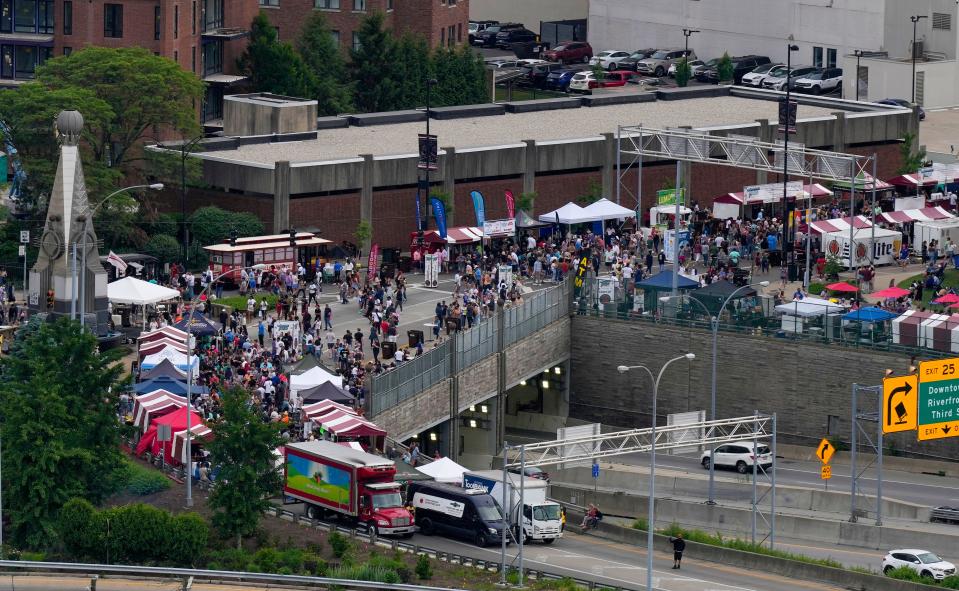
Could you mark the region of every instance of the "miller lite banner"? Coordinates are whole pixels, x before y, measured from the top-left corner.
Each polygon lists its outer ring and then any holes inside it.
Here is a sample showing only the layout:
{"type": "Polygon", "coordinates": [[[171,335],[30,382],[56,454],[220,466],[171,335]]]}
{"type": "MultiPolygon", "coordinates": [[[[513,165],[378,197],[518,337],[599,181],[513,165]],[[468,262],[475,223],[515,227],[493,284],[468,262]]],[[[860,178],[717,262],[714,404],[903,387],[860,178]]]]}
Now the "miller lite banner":
{"type": "Polygon", "coordinates": [[[852,263],[850,260],[850,235],[848,231],[827,233],[821,234],[822,247],[827,256],[836,256],[840,258],[840,263],[848,268],[865,266],[871,263],[875,265],[883,265],[894,264],[902,243],[902,233],[876,227],[874,240],[872,228],[856,229],[852,263]],[[872,257],[870,261],[870,250],[872,257]]]}

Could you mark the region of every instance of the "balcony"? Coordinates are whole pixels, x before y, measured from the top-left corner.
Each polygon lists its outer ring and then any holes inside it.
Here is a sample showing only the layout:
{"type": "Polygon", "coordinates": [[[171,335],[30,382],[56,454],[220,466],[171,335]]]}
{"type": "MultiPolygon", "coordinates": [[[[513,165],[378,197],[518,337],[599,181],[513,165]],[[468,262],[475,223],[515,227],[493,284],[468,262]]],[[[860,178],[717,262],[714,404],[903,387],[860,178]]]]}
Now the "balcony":
{"type": "Polygon", "coordinates": [[[227,40],[239,39],[249,35],[249,30],[244,28],[230,27],[220,27],[204,30],[201,37],[205,38],[227,40]]]}

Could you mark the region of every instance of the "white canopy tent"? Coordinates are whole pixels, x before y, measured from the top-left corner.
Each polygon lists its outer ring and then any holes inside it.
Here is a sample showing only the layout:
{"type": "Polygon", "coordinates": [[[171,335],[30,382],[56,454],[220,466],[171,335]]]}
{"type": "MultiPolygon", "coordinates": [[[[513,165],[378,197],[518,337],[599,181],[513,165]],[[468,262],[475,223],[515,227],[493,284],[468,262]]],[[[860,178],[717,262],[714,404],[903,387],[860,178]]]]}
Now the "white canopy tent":
{"type": "Polygon", "coordinates": [[[326,382],[333,382],[334,385],[342,387],[342,378],[327,371],[320,367],[315,367],[301,374],[295,374],[290,376],[290,392],[294,393],[316,387],[326,382]]]}
{"type": "Polygon", "coordinates": [[[612,202],[605,198],[602,198],[583,209],[583,214],[589,219],[585,221],[602,221],[616,219],[633,218],[637,215],[635,211],[612,202]]]}
{"type": "Polygon", "coordinates": [[[126,277],[107,285],[107,291],[108,299],[116,303],[143,305],[153,304],[173,299],[180,297],[180,291],[168,288],[132,277],[126,277]]]}
{"type": "Polygon", "coordinates": [[[424,465],[416,467],[418,471],[434,478],[437,482],[457,484],[462,485],[463,479],[463,474],[468,470],[447,457],[444,457],[424,465]]]}
{"type": "Polygon", "coordinates": [[[784,314],[801,317],[815,317],[830,314],[844,312],[847,307],[824,299],[808,297],[801,300],[797,300],[776,306],[776,310],[784,314]]]}
{"type": "Polygon", "coordinates": [[[149,370],[160,364],[163,360],[167,359],[178,369],[186,372],[190,367],[195,377],[198,373],[199,367],[199,356],[189,356],[185,353],[177,350],[171,347],[167,347],[159,352],[146,356],[141,363],[140,370],[149,370]]]}
{"type": "Polygon", "coordinates": [[[554,211],[541,215],[537,218],[543,222],[551,223],[570,224],[584,223],[583,215],[584,209],[574,203],[568,203],[554,211]]]}

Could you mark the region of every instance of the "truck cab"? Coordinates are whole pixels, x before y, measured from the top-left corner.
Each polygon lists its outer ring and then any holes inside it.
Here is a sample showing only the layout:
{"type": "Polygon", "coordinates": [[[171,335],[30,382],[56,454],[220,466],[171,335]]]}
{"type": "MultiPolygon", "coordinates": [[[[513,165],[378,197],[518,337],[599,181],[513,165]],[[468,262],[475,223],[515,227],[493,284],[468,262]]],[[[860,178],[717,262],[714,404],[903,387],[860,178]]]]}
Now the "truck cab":
{"type": "Polygon", "coordinates": [[[514,536],[520,537],[520,522],[524,541],[541,541],[545,544],[550,544],[563,535],[560,505],[547,499],[548,481],[508,472],[505,482],[502,471],[494,470],[485,471],[473,471],[464,473],[463,487],[467,490],[478,490],[489,494],[499,503],[506,503],[506,510],[511,522],[514,526],[514,536]],[[504,481],[507,487],[504,492],[504,481]]]}
{"type": "Polygon", "coordinates": [[[416,530],[411,514],[404,505],[400,491],[401,485],[397,482],[367,484],[362,487],[359,499],[359,521],[367,523],[369,529],[379,534],[411,536],[416,530]]]}

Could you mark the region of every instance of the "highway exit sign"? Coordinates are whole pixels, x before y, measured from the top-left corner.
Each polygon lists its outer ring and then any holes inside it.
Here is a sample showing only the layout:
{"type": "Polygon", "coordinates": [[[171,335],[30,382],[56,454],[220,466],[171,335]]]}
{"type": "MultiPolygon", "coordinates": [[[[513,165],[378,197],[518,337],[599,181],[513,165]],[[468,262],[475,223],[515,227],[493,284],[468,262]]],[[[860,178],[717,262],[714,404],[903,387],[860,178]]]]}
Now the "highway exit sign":
{"type": "Polygon", "coordinates": [[[923,441],[959,436],[959,357],[949,359],[921,362],[919,368],[918,419],[918,440],[923,441]]]}

